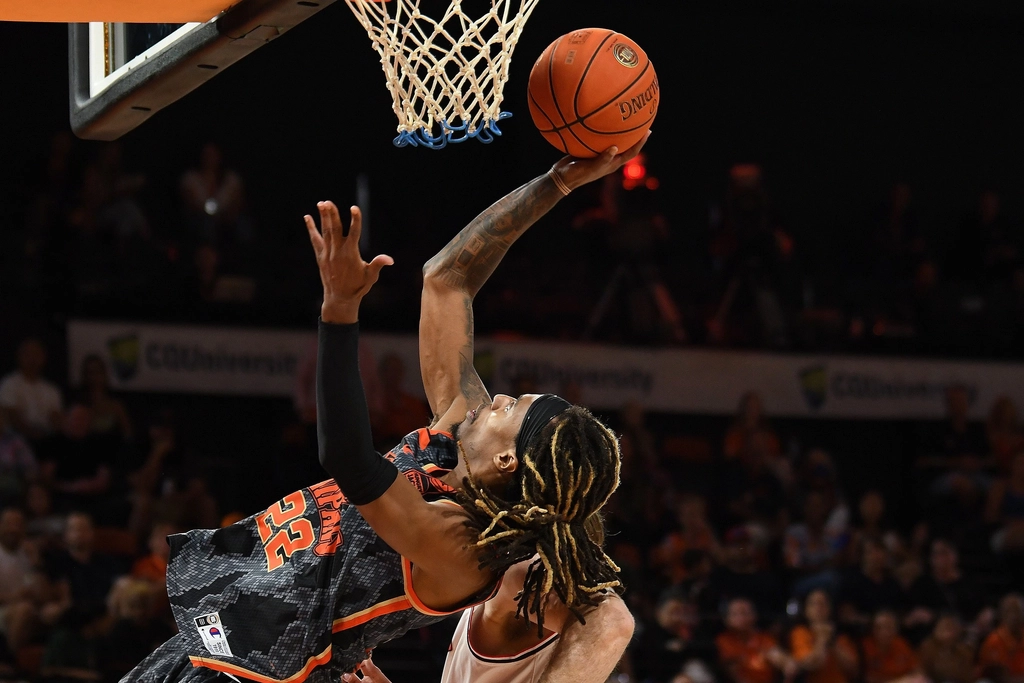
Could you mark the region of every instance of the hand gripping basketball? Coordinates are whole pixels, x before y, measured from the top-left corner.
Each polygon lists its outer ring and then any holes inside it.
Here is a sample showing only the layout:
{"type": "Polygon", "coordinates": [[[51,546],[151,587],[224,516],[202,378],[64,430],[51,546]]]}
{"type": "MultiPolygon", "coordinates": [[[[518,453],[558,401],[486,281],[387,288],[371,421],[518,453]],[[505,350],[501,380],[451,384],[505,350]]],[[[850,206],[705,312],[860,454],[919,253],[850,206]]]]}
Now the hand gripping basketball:
{"type": "Polygon", "coordinates": [[[318,202],[322,234],[310,215],[303,216],[317,261],[324,292],[321,317],[326,323],[352,323],[357,321],[359,303],[377,280],[383,267],[395,263],[389,255],[378,255],[368,263],[362,260],[358,247],[361,230],[361,213],[357,206],[350,207],[351,219],[349,228],[344,227],[337,208],[333,202],[318,202]]]}
{"type": "Polygon", "coordinates": [[[557,176],[568,189],[572,190],[605,176],[618,170],[630,160],[637,156],[650,136],[652,131],[647,131],[640,141],[621,153],[613,146],[594,158],[577,158],[570,156],[564,157],[554,164],[550,172],[553,176],[557,176]]]}

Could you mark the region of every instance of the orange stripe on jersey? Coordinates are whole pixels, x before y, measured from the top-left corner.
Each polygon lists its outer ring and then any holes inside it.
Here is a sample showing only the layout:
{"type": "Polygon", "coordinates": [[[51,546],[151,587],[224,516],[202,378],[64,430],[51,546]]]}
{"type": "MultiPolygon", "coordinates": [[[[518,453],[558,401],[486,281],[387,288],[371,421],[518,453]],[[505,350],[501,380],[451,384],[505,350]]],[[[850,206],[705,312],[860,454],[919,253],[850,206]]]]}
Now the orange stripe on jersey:
{"type": "Polygon", "coordinates": [[[203,657],[191,656],[189,658],[195,668],[200,666],[224,673],[237,675],[258,683],[302,683],[312,672],[317,667],[325,664],[331,660],[332,646],[328,645],[326,649],[320,654],[310,658],[302,669],[289,677],[281,679],[272,678],[249,670],[243,667],[203,657]]]}
{"type": "Polygon", "coordinates": [[[432,463],[426,463],[421,466],[428,474],[438,471],[442,471],[444,469],[432,463]]]}
{"type": "Polygon", "coordinates": [[[332,632],[336,633],[365,623],[377,617],[412,608],[410,600],[405,596],[399,596],[394,598],[378,603],[366,609],[343,618],[336,619],[333,623],[332,632]]]}
{"type": "Polygon", "coordinates": [[[496,595],[501,586],[502,580],[501,578],[497,581],[494,589],[486,598],[449,611],[438,611],[428,607],[421,601],[415,592],[412,580],[412,562],[403,556],[402,561],[403,575],[406,593],[414,609],[426,615],[439,616],[445,616],[463,611],[465,609],[482,603],[496,595]]]}

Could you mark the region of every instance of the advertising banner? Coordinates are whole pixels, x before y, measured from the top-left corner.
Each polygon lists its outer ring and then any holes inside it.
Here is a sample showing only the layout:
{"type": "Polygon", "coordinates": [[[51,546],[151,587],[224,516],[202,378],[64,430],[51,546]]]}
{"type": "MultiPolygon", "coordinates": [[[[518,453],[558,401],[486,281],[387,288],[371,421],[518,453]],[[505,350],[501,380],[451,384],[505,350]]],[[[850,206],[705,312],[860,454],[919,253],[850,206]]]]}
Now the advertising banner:
{"type": "MultiPolygon", "coordinates": [[[[530,378],[541,392],[564,392],[572,384],[588,407],[611,411],[634,399],[652,411],[703,414],[732,414],[745,391],[759,392],[771,416],[867,419],[933,419],[943,416],[945,389],[960,384],[968,390],[975,417],[982,417],[997,396],[1006,395],[1024,406],[1024,364],[946,361],[680,349],[650,350],[575,343],[502,341],[478,339],[475,365],[491,392],[508,392],[522,376],[530,378]]],[[[68,325],[71,383],[76,384],[82,359],[95,353],[107,362],[115,390],[295,397],[312,391],[316,357],[316,332],[192,326],[73,321],[68,325]]],[[[403,360],[405,390],[422,397],[415,335],[363,334],[363,376],[390,353],[403,360]]]]}

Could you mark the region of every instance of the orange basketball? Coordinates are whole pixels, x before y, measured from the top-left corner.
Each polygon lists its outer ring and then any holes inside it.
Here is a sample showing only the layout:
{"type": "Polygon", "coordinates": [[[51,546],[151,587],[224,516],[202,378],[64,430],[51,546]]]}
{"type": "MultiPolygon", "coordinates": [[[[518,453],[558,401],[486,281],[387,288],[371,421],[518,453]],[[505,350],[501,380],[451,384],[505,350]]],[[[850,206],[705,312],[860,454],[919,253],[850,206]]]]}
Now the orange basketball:
{"type": "Polygon", "coordinates": [[[529,106],[534,123],[544,138],[562,152],[578,157],[594,157],[613,145],[622,151],[637,143],[650,127],[657,112],[659,101],[659,87],[654,68],[644,51],[628,37],[609,29],[589,28],[571,32],[557,39],[543,51],[531,70],[528,92],[529,106]]]}

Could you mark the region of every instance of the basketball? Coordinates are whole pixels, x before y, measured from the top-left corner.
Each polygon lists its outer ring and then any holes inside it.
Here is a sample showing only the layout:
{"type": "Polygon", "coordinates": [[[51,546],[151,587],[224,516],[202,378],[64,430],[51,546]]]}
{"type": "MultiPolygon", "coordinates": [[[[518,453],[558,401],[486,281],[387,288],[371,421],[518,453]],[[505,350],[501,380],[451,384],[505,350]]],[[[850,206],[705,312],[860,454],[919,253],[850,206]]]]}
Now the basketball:
{"type": "Polygon", "coordinates": [[[659,85],[654,68],[646,54],[636,43],[624,35],[608,29],[590,28],[573,31],[558,38],[543,51],[531,70],[528,89],[528,101],[533,122],[545,139],[562,152],[577,157],[595,157],[613,145],[623,152],[643,138],[655,118],[659,102],[659,85]]]}

